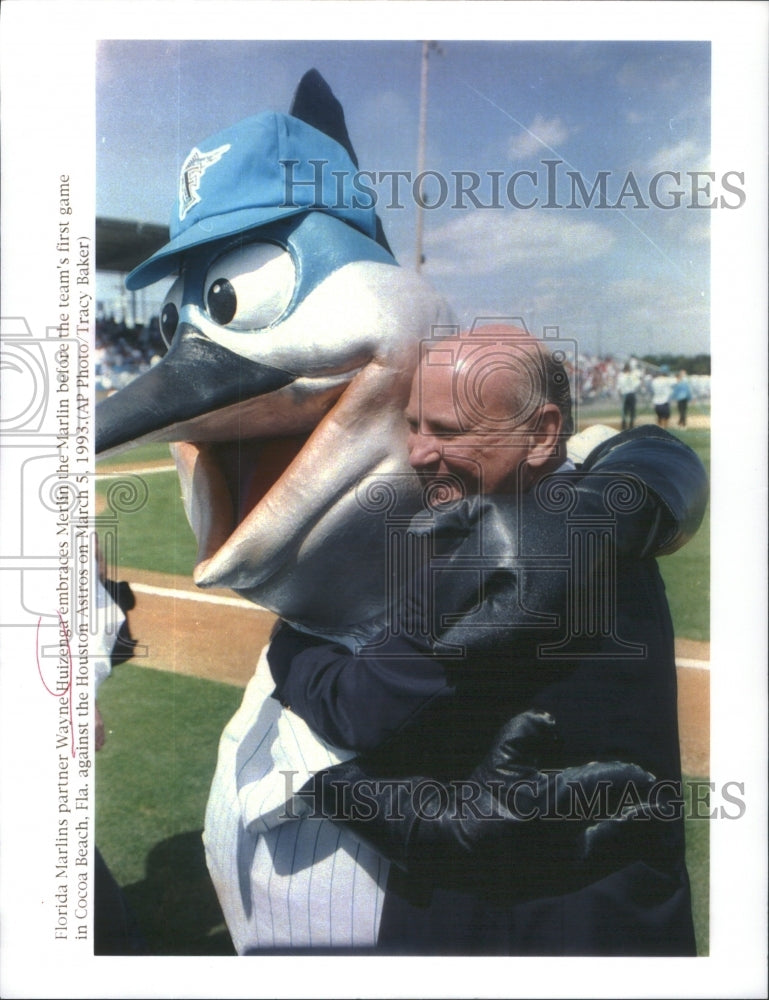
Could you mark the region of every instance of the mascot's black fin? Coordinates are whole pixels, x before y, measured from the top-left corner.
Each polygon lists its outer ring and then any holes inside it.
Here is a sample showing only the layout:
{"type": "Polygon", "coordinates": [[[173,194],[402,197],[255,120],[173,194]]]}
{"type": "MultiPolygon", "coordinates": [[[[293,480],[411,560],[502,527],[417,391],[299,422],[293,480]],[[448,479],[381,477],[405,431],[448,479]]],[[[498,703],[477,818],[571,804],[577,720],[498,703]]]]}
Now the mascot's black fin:
{"type": "Polygon", "coordinates": [[[345,148],[357,168],[358,161],[349,137],[342,107],[325,80],[315,68],[305,73],[298,85],[294,95],[289,114],[301,120],[329,136],[345,148]]]}
{"type": "MultiPolygon", "coordinates": [[[[289,114],[301,120],[322,132],[340,144],[347,152],[357,169],[358,161],[348,133],[342,106],[321,74],[314,68],[307,71],[300,80],[293,98],[289,114]]],[[[392,252],[384,233],[381,221],[377,215],[376,220],[376,240],[388,253],[392,252]]]]}

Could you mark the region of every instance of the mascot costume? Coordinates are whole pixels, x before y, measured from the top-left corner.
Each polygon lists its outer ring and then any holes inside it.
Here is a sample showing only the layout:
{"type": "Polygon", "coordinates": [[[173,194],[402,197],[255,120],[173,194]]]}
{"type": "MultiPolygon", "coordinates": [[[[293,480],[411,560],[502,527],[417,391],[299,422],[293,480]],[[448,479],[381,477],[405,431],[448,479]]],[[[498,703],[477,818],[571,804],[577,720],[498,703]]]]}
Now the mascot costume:
{"type": "MultiPolygon", "coordinates": [[[[354,186],[357,164],[339,103],[314,69],[301,80],[289,114],[266,112],[228,128],[192,149],[182,166],[169,243],[128,275],[129,290],[177,273],[159,320],[169,351],[156,366],[98,406],[97,451],[105,455],[148,440],[169,441],[178,469],[185,509],[199,545],[193,579],[201,587],[227,587],[281,616],[272,644],[276,654],[332,648],[352,656],[365,644],[376,644],[390,618],[393,525],[407,526],[425,510],[420,485],[408,466],[403,412],[423,341],[457,331],[451,310],[429,286],[395,262],[372,204],[354,186]]],[[[311,950],[538,953],[584,948],[584,953],[689,953],[693,945],[680,823],[667,823],[654,859],[627,817],[650,820],[648,798],[595,823],[550,824],[553,835],[506,807],[500,789],[525,779],[530,800],[545,791],[557,804],[575,780],[590,792],[632,781],[647,791],[654,775],[680,779],[675,721],[668,718],[673,691],[667,676],[664,705],[654,702],[676,744],[665,761],[634,759],[612,744],[552,755],[559,718],[534,698],[487,743],[471,774],[493,821],[429,822],[413,806],[413,785],[401,783],[394,811],[370,796],[378,815],[368,824],[345,808],[340,797],[363,780],[425,773],[425,760],[410,756],[421,726],[403,727],[397,776],[353,744],[342,748],[279,698],[265,650],[239,709],[223,734],[203,832],[209,867],[236,949],[240,954],[311,950]],[[563,906],[601,911],[600,898],[628,896],[627,882],[611,887],[632,870],[630,899],[605,909],[602,944],[564,945],[563,906]],[[424,918],[439,909],[443,926],[424,918]],[[560,918],[547,908],[557,898],[560,918]]],[[[643,496],[615,526],[618,548],[639,564],[682,545],[700,525],[706,497],[705,473],[693,451],[655,429],[618,435],[590,450],[584,436],[574,439],[574,455],[602,475],[631,474],[643,496]]],[[[458,573],[436,592],[437,617],[477,605],[478,573],[458,573]]],[[[446,648],[471,646],[481,658],[488,653],[488,629],[463,629],[461,620],[445,633],[446,648]]],[[[490,517],[490,555],[508,563],[517,540],[490,517]]],[[[493,644],[517,642],[522,623],[505,607],[493,644]]],[[[414,534],[440,532],[439,519],[422,519],[414,534]]],[[[450,545],[443,553],[467,566],[468,552],[450,545]]],[[[589,511],[595,491],[583,483],[580,504],[589,511]]],[[[446,531],[455,532],[458,514],[449,512],[446,531]]],[[[433,780],[441,795],[457,791],[433,780]]]]}

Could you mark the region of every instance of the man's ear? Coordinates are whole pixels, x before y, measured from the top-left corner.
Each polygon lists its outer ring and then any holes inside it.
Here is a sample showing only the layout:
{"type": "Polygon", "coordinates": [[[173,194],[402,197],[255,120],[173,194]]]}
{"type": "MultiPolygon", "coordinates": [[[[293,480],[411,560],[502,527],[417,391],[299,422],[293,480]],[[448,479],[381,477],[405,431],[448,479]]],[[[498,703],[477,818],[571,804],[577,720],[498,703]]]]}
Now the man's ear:
{"type": "Polygon", "coordinates": [[[562,424],[563,422],[561,412],[555,404],[547,403],[540,409],[535,426],[528,438],[528,449],[527,462],[530,466],[539,467],[551,460],[557,452],[561,439],[562,424]]]}

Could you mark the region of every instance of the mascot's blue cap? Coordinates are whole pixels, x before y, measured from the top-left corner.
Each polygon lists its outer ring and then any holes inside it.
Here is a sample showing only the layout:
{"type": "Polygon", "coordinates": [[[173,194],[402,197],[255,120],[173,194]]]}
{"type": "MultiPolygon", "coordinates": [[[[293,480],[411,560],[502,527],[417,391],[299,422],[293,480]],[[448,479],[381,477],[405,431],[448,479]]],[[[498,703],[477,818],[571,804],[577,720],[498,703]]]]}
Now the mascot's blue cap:
{"type": "Polygon", "coordinates": [[[348,152],[338,142],[296,117],[267,111],[224,130],[192,149],[181,167],[177,199],[170,222],[170,242],[127,275],[126,286],[130,291],[142,288],[174,272],[180,255],[192,247],[247,231],[304,211],[317,210],[336,216],[375,240],[377,224],[373,199],[361,195],[353,186],[356,167],[348,152]]]}

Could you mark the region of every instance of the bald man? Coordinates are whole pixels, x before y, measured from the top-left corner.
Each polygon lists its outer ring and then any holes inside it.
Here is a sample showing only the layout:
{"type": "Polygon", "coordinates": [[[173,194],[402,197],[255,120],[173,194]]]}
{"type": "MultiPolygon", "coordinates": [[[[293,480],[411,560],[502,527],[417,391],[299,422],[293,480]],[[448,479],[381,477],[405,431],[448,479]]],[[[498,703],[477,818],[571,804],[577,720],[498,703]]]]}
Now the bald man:
{"type": "Polygon", "coordinates": [[[426,484],[439,480],[447,489],[441,503],[476,494],[514,493],[530,489],[536,482],[566,461],[566,441],[573,431],[567,374],[542,344],[527,333],[514,328],[490,326],[481,340],[446,340],[428,344],[413,383],[405,414],[409,430],[408,447],[410,464],[426,484]]]}
{"type": "Polygon", "coordinates": [[[668,794],[681,788],[672,625],[654,556],[685,543],[701,521],[706,495],[705,473],[693,452],[657,428],[640,429],[610,438],[577,469],[565,453],[572,420],[567,374],[543,345],[521,331],[486,327],[479,335],[427,343],[406,410],[410,463],[423,482],[430,515],[414,522],[415,552],[428,553],[405,582],[401,600],[380,642],[357,652],[280,627],[267,654],[279,699],[326,740],[359,756],[323,772],[303,790],[303,801],[391,861],[376,948],[394,953],[687,955],[695,953],[681,814],[668,794]],[[629,797],[633,825],[563,812],[565,774],[590,798],[600,789],[629,797]],[[650,811],[647,778],[668,793],[650,811]]]}

